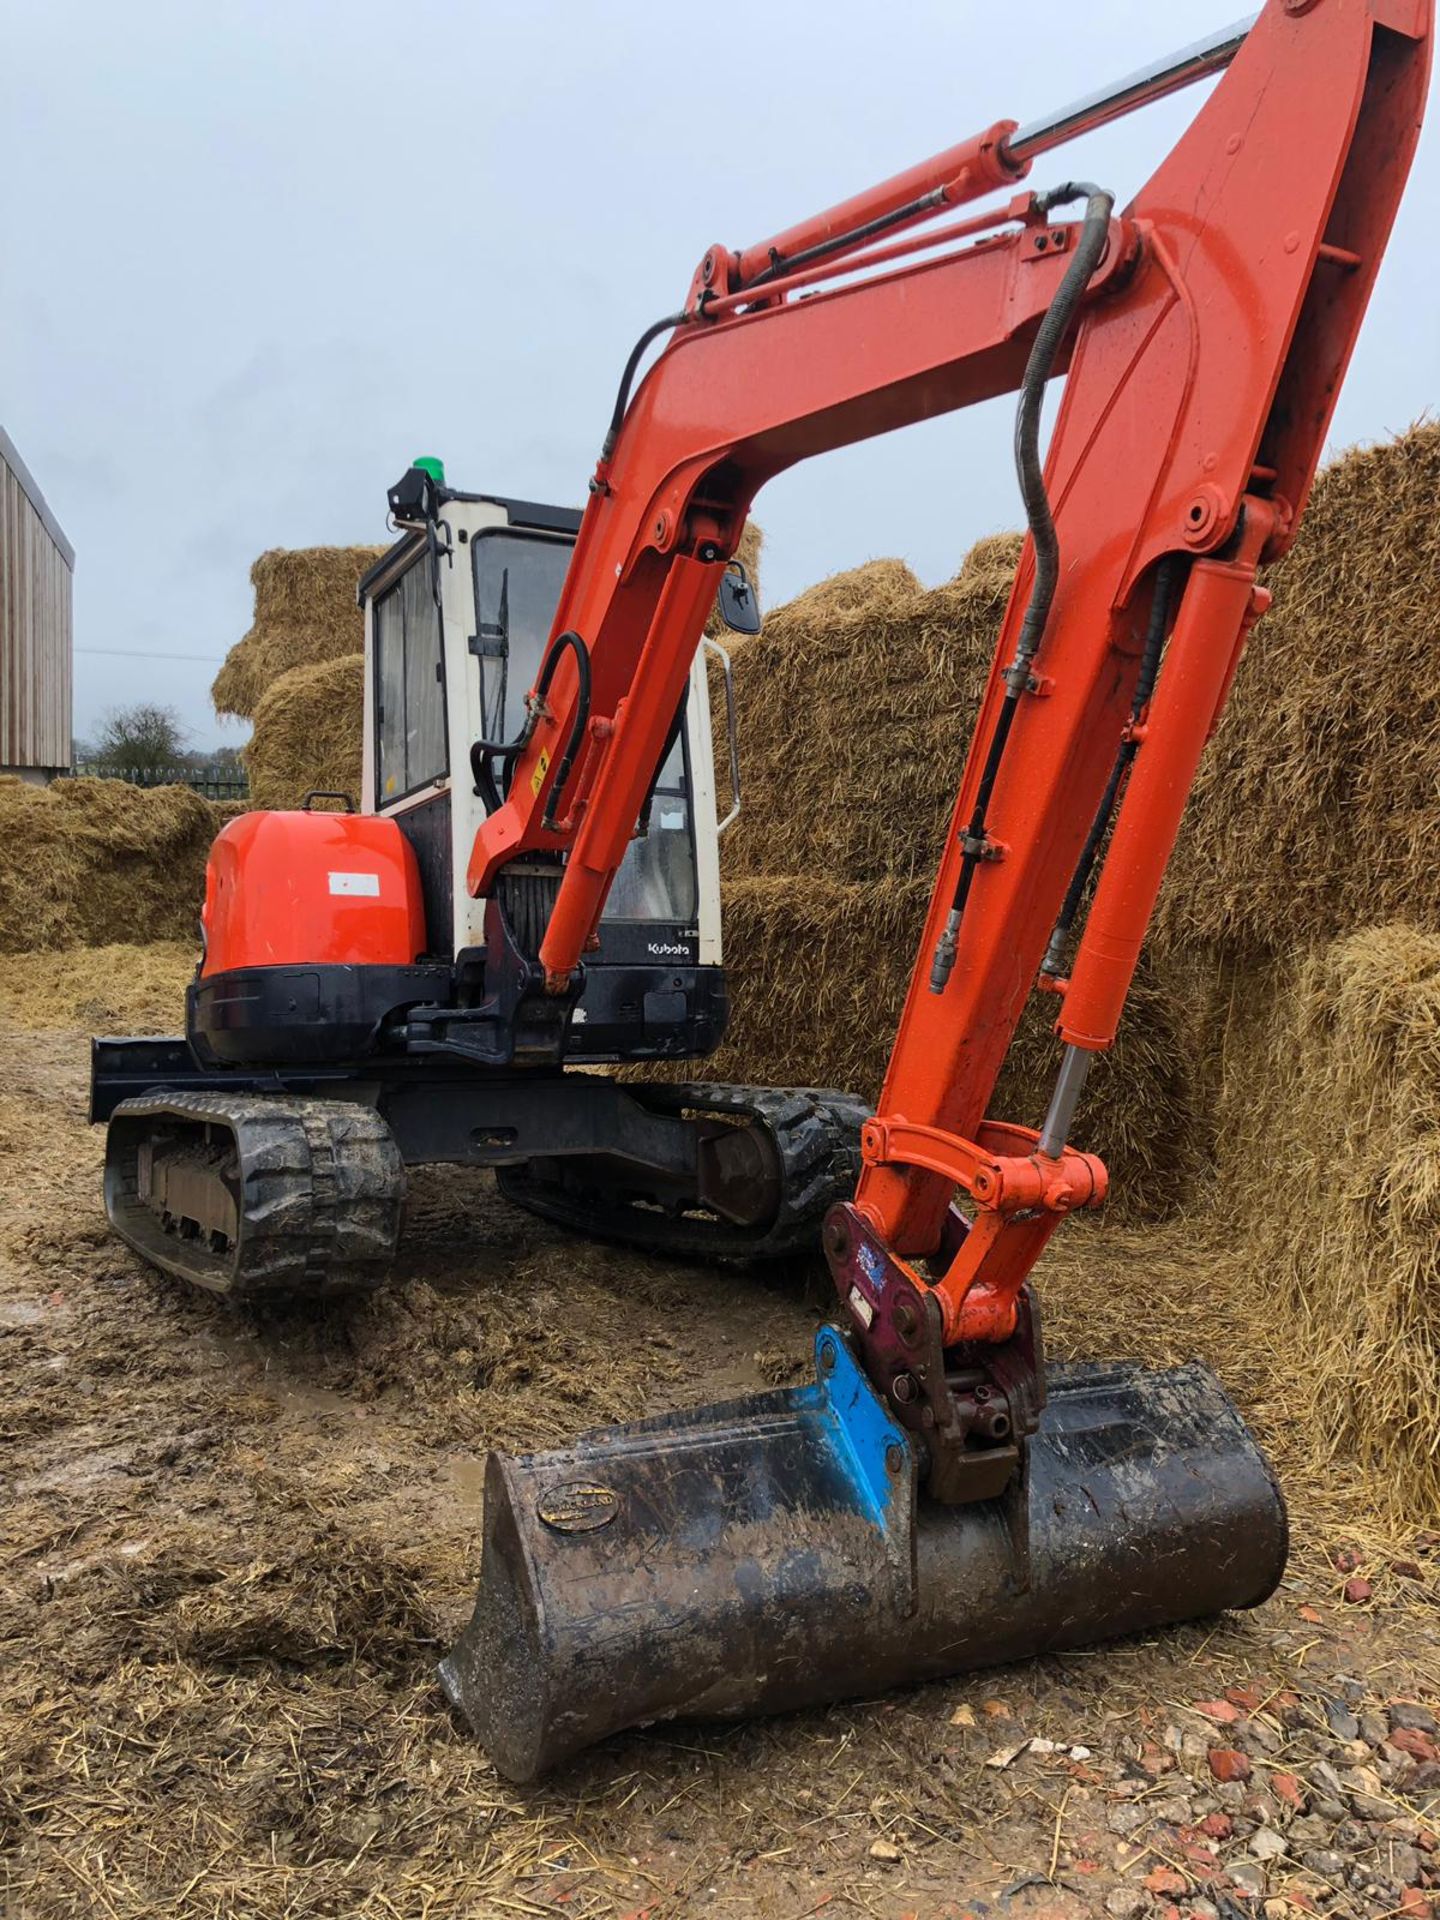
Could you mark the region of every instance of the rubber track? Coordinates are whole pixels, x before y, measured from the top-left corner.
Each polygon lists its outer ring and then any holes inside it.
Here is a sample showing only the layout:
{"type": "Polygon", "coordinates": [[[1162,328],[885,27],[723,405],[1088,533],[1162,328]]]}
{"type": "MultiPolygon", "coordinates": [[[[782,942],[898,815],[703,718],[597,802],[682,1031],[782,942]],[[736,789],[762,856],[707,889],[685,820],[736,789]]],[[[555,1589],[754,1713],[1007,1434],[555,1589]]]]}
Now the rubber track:
{"type": "Polygon", "coordinates": [[[214,1095],[158,1095],[121,1102],[109,1123],[104,1184],[107,1216],[118,1235],[153,1266],[213,1292],[238,1297],[319,1298],[374,1290],[384,1282],[398,1246],[405,1194],[405,1173],[399,1150],[377,1112],[357,1102],[214,1095]],[[188,1137],[241,1197],[239,1241],[223,1250],[178,1230],[137,1196],[140,1145],[157,1134],[188,1137]]]}
{"type": "Polygon", "coordinates": [[[656,1112],[713,1114],[747,1119],[767,1130],[782,1162],[782,1202],[776,1216],[766,1227],[744,1228],[700,1211],[676,1213],[614,1199],[614,1168],[599,1160],[590,1168],[568,1161],[570,1179],[563,1185],[538,1174],[532,1164],[496,1170],[499,1188],[508,1199],[536,1215],[592,1237],[679,1257],[744,1260],[774,1259],[818,1246],[820,1224],[832,1203],[852,1197],[860,1169],[860,1129],[873,1110],[853,1095],[836,1089],[774,1089],[706,1083],[650,1083],[625,1087],[630,1095],[656,1112]]]}

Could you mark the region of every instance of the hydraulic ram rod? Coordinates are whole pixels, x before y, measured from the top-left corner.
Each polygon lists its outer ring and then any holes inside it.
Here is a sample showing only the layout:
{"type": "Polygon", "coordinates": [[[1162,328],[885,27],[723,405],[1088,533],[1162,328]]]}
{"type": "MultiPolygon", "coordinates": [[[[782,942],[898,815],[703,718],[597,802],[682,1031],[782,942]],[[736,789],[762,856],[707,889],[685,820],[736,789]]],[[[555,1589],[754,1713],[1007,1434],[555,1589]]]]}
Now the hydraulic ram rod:
{"type": "Polygon", "coordinates": [[[1013,164],[1029,164],[1034,158],[1096,128],[1226,69],[1260,16],[1254,14],[1142,68],[1123,79],[1086,96],[1055,113],[1034,120],[1018,128],[1004,143],[1004,157],[1013,164]]]}
{"type": "Polygon", "coordinates": [[[733,285],[739,289],[817,256],[848,252],[864,237],[911,225],[1024,178],[1036,156],[1196,82],[1219,74],[1231,63],[1259,15],[1217,31],[1054,113],[1019,127],[1008,119],[887,181],[742,251],[734,259],[733,285]]]}

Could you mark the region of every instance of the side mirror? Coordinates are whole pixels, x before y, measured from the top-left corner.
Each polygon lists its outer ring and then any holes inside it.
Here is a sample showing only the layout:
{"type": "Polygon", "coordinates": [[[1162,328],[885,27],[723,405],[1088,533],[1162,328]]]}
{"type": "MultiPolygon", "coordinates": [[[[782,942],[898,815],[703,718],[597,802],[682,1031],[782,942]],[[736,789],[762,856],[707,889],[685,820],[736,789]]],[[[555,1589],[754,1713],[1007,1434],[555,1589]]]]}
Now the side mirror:
{"type": "Polygon", "coordinates": [[[731,559],[722,575],[718,596],[718,606],[722,620],[730,630],[743,635],[755,635],[761,631],[761,616],[758,599],[742,564],[731,559]]]}

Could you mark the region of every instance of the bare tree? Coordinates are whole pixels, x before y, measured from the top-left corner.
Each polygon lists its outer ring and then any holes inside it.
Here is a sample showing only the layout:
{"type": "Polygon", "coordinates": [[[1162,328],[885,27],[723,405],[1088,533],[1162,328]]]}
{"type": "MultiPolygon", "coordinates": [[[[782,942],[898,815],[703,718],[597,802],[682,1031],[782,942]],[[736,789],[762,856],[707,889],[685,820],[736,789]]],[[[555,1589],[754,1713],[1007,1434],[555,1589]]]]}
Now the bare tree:
{"type": "Polygon", "coordinates": [[[111,709],[102,717],[93,746],[93,763],[104,769],[135,774],[151,774],[177,766],[183,758],[186,733],[174,708],[148,703],[138,703],[131,706],[111,709]]]}

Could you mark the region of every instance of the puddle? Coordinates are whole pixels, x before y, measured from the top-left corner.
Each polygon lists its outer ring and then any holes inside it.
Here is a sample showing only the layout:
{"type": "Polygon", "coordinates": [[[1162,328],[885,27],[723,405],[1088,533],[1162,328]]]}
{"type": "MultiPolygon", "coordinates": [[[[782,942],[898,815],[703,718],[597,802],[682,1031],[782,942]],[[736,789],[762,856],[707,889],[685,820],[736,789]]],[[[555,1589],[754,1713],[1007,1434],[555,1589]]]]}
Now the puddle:
{"type": "Polygon", "coordinates": [[[447,1457],[446,1465],[455,1485],[456,1490],[464,1504],[480,1507],[483,1501],[483,1492],[485,1469],[485,1459],[483,1455],[463,1454],[452,1454],[447,1457]]]}
{"type": "Polygon", "coordinates": [[[285,1411],[302,1414],[332,1416],[339,1413],[354,1418],[361,1410],[353,1400],[338,1392],[298,1381],[278,1384],[268,1372],[264,1377],[264,1385],[285,1411]]]}

